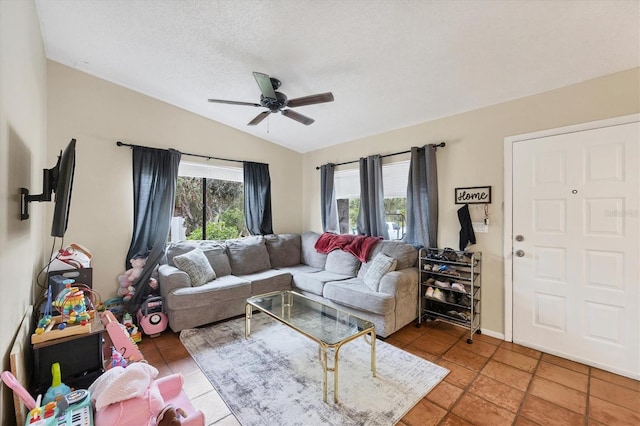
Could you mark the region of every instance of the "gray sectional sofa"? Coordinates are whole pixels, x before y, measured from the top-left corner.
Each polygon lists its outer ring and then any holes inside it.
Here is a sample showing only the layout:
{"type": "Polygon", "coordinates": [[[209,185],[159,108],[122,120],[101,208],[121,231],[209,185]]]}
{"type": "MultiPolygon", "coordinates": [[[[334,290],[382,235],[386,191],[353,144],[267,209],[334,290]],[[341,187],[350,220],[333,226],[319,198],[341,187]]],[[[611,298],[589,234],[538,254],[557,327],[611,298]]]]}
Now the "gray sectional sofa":
{"type": "Polygon", "coordinates": [[[373,322],[379,336],[386,337],[417,318],[418,271],[416,265],[418,251],[410,245],[396,241],[380,241],[373,246],[365,263],[352,254],[338,249],[326,254],[317,252],[314,245],[321,235],[312,231],[301,234],[285,234],[258,236],[222,241],[187,241],[169,244],[166,257],[158,271],[161,294],[164,298],[170,327],[175,332],[244,314],[247,297],[279,290],[293,290],[315,300],[373,322]],[[392,271],[379,270],[380,261],[393,260],[392,271]]]}

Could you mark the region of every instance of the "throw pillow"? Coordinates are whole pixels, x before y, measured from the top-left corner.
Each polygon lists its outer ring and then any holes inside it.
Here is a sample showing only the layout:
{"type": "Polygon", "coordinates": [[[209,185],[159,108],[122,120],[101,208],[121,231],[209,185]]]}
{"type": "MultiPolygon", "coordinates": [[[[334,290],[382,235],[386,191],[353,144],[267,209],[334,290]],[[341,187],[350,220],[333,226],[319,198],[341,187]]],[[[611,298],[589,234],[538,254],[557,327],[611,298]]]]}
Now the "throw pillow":
{"type": "Polygon", "coordinates": [[[380,282],[385,274],[396,269],[397,260],[381,253],[374,258],[365,275],[364,282],[372,291],[377,292],[379,287],[380,282]]]}
{"type": "Polygon", "coordinates": [[[207,258],[204,253],[200,248],[197,247],[192,250],[184,254],[174,257],[173,261],[179,269],[187,273],[190,278],[192,286],[200,286],[215,279],[216,275],[207,258]]]}

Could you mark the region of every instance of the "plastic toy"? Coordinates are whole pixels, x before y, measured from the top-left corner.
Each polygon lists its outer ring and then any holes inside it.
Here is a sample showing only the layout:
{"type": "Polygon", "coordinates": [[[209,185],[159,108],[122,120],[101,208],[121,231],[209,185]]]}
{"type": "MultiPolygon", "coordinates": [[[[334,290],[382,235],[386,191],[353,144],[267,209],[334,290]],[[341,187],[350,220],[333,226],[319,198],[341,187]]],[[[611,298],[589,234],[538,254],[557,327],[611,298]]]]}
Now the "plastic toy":
{"type": "Polygon", "coordinates": [[[0,375],[1,380],[18,395],[27,408],[27,409],[31,410],[36,407],[36,402],[31,395],[20,383],[11,372],[7,371],[3,371],[0,375]]]}
{"type": "Polygon", "coordinates": [[[43,401],[45,404],[49,402],[56,401],[63,397],[72,391],[71,390],[70,387],[61,382],[60,363],[53,363],[51,368],[52,376],[52,384],[47,391],[44,396],[43,401]]]}
{"type": "Polygon", "coordinates": [[[145,359],[136,344],[132,339],[125,327],[120,323],[117,320],[111,312],[107,310],[100,315],[101,321],[109,336],[113,345],[116,349],[129,363],[133,361],[139,361],[145,359]]]}
{"type": "Polygon", "coordinates": [[[127,366],[127,360],[122,357],[121,353],[114,348],[116,347],[112,347],[112,362],[111,364],[112,368],[118,366],[123,367],[123,368],[127,366]]]}
{"type": "Polygon", "coordinates": [[[164,312],[163,301],[163,297],[150,297],[144,301],[137,313],[137,317],[138,323],[144,332],[151,337],[156,337],[167,328],[168,322],[168,318],[164,312]]]}

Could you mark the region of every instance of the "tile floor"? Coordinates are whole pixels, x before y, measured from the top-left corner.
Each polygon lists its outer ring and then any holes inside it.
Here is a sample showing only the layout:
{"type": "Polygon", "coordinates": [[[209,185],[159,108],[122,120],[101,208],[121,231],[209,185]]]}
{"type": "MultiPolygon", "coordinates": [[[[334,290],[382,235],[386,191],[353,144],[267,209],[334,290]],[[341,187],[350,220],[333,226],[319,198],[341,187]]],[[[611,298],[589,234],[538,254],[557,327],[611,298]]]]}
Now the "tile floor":
{"type": "MultiPolygon", "coordinates": [[[[468,335],[464,329],[441,322],[429,322],[418,328],[411,324],[387,338],[387,342],[451,370],[448,376],[399,421],[401,426],[454,425],[617,425],[640,425],[640,382],[624,377],[484,335],[475,335],[473,345],[465,343],[468,335]]],[[[235,425],[239,424],[180,342],[177,334],[167,331],[155,339],[145,338],[139,345],[146,359],[159,370],[161,375],[180,372],[185,376],[184,388],[194,405],[205,413],[209,425],[235,425]]]]}

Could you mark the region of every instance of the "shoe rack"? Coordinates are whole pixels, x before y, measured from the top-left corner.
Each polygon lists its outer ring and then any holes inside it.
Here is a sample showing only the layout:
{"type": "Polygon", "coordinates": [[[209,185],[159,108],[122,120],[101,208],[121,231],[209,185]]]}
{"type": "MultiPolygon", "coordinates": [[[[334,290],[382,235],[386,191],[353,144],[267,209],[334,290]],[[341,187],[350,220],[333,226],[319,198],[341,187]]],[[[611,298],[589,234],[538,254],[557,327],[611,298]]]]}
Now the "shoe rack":
{"type": "Polygon", "coordinates": [[[419,257],[420,280],[419,291],[419,313],[417,327],[427,320],[439,320],[469,329],[469,337],[466,343],[473,344],[473,334],[481,334],[480,325],[481,269],[482,257],[480,252],[457,251],[450,249],[429,248],[420,250],[419,257]]]}

